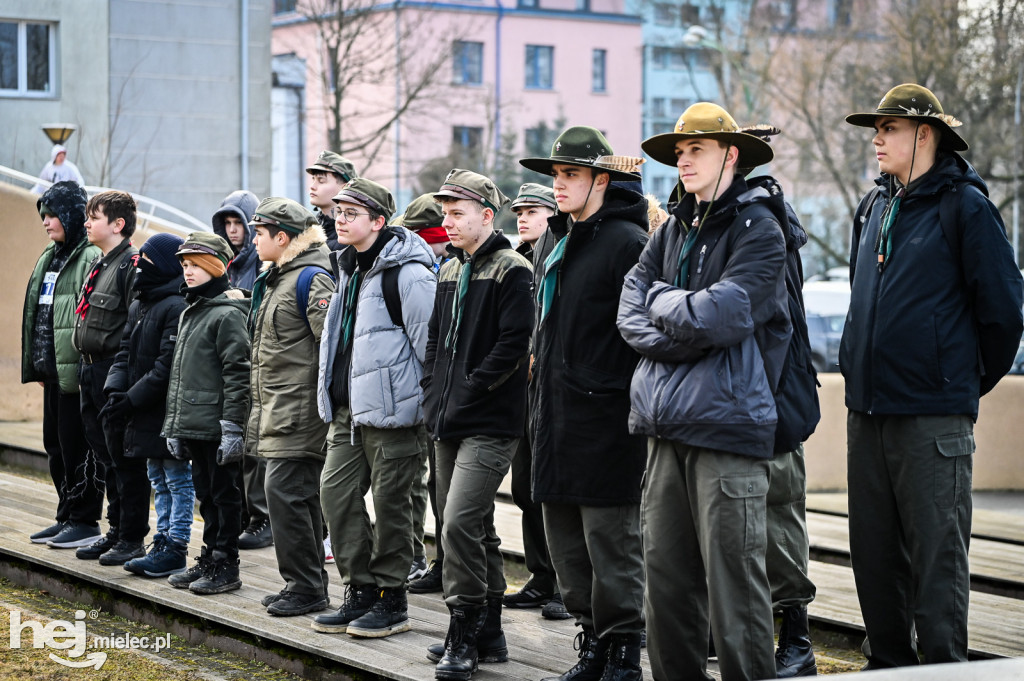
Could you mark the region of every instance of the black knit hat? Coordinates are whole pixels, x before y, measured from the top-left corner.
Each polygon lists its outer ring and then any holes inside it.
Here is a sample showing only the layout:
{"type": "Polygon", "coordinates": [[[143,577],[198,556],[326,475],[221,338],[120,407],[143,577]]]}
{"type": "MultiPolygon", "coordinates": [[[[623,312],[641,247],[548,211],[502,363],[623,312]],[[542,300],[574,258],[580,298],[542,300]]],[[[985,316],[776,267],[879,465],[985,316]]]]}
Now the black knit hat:
{"type": "Polygon", "coordinates": [[[144,243],[139,247],[139,255],[147,257],[160,273],[171,278],[181,274],[182,270],[177,253],[178,249],[185,242],[181,237],[167,233],[155,233],[144,243]]]}

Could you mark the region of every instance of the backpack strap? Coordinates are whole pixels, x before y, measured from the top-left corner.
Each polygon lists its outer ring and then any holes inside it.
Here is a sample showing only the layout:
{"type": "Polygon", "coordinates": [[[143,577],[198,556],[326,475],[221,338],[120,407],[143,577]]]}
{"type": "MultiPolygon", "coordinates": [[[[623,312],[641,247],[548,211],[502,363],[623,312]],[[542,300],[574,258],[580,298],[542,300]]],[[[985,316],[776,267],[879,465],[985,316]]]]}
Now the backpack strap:
{"type": "Polygon", "coordinates": [[[963,229],[960,219],[961,188],[959,184],[954,184],[950,189],[942,193],[940,200],[939,214],[942,233],[955,263],[961,269],[961,247],[963,235],[963,229]]]}
{"type": "Polygon", "coordinates": [[[296,288],[297,306],[308,328],[310,329],[307,311],[308,305],[309,294],[313,277],[318,274],[325,274],[334,282],[335,278],[328,270],[318,265],[308,265],[300,273],[297,282],[296,288]]]}
{"type": "Polygon", "coordinates": [[[381,276],[382,280],[381,282],[384,301],[391,320],[394,325],[399,328],[404,328],[404,324],[402,316],[402,303],[399,291],[399,285],[398,280],[401,267],[390,267],[384,270],[381,276]]]}

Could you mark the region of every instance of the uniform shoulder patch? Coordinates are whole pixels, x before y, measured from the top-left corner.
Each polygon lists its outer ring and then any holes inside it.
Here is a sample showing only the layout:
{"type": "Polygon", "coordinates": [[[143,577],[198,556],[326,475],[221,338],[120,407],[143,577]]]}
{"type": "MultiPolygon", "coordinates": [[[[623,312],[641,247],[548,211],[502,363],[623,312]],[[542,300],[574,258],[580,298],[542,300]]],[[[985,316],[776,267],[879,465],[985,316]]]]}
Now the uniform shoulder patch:
{"type": "Polygon", "coordinates": [[[318,300],[317,299],[316,304],[319,309],[327,309],[329,306],[330,299],[322,298],[318,300]]]}

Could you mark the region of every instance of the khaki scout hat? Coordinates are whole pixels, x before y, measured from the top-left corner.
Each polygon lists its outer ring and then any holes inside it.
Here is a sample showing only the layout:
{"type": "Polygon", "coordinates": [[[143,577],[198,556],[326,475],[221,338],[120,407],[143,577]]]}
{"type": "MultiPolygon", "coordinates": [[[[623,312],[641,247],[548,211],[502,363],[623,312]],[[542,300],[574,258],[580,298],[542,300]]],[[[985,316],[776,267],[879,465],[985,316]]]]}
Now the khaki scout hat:
{"type": "Polygon", "coordinates": [[[345,183],[359,177],[352,162],[340,155],[329,150],[325,150],[320,153],[317,159],[311,166],[306,168],[306,173],[321,172],[328,172],[338,174],[345,183]]]}
{"type": "Polygon", "coordinates": [[[574,126],[564,131],[556,140],[552,147],[549,158],[532,158],[520,159],[520,164],[528,169],[548,175],[554,175],[552,168],[554,164],[562,164],[593,168],[609,174],[611,180],[631,182],[640,180],[639,166],[645,161],[641,157],[619,156],[615,155],[605,136],[595,128],[587,126],[574,126]]]}
{"type": "Polygon", "coordinates": [[[211,232],[196,231],[191,233],[183,243],[178,247],[176,254],[179,258],[185,255],[192,254],[213,256],[222,262],[225,268],[234,257],[234,253],[229,243],[222,237],[211,232]]]}
{"type": "Polygon", "coordinates": [[[249,224],[253,226],[271,226],[280,228],[292,234],[299,234],[318,224],[316,218],[305,208],[291,199],[278,197],[269,197],[261,201],[257,207],[253,217],[249,224]]]}
{"type": "Polygon", "coordinates": [[[878,117],[893,117],[913,119],[936,127],[941,133],[940,148],[956,151],[965,151],[969,148],[967,142],[952,129],[961,126],[962,122],[945,113],[938,99],[929,89],[917,84],[905,83],[893,88],[885,94],[874,112],[849,114],[845,121],[856,126],[873,128],[878,117]]]}
{"type": "Polygon", "coordinates": [[[395,213],[396,207],[392,194],[383,186],[366,178],[355,178],[346,184],[333,198],[334,203],[346,202],[361,205],[383,215],[387,221],[395,213]]]}
{"type": "Polygon", "coordinates": [[[706,138],[719,140],[737,148],[739,154],[738,167],[753,168],[773,160],[774,153],[770,145],[759,136],[742,131],[731,115],[721,106],[707,102],[699,102],[687,108],[679,118],[673,132],[653,136],[642,142],[641,147],[652,159],[665,165],[675,167],[677,162],[676,158],[675,145],[682,140],[700,138],[706,138]]]}
{"type": "Polygon", "coordinates": [[[537,206],[549,208],[553,210],[557,210],[557,204],[554,197],[553,189],[536,183],[524,183],[520,188],[517,196],[512,202],[510,208],[513,210],[520,207],[537,206]]]}
{"type": "Polygon", "coordinates": [[[497,188],[492,180],[475,172],[461,169],[453,169],[447,177],[439,191],[432,194],[435,200],[443,196],[476,201],[491,209],[496,213],[511,200],[497,188]]]}

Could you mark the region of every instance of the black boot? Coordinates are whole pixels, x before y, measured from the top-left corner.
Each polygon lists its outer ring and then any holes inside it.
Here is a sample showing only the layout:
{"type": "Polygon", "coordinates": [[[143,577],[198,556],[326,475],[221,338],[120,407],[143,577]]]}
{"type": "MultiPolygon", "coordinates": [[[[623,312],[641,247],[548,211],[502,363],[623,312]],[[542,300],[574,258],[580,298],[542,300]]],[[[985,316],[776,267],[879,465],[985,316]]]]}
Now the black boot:
{"type": "Polygon", "coordinates": [[[192,583],[207,575],[212,568],[213,562],[207,547],[203,545],[200,555],[195,558],[196,564],[187,570],[170,575],[167,580],[170,585],[176,588],[189,588],[192,583]]]}
{"type": "Polygon", "coordinates": [[[778,648],[775,655],[777,678],[787,678],[817,675],[816,664],[812,645],[809,636],[809,627],[806,607],[801,606],[783,608],[778,648]]]}
{"type": "Polygon", "coordinates": [[[477,668],[478,658],[477,639],[486,619],[488,608],[484,606],[451,607],[451,617],[445,652],[435,669],[435,679],[446,681],[468,681],[477,668]]]}
{"type": "MultiPolygon", "coordinates": [[[[477,638],[478,661],[482,663],[502,663],[508,661],[508,650],[501,624],[502,598],[487,598],[487,613],[484,625],[477,638]]],[[[428,648],[428,659],[433,662],[438,663],[444,654],[447,642],[431,644],[428,648]]]]}
{"type": "Polygon", "coordinates": [[[407,631],[411,628],[408,615],[408,609],[406,592],[404,585],[400,587],[376,589],[374,593],[375,598],[368,612],[348,623],[346,631],[349,635],[361,637],[380,638],[407,631]]]}
{"type": "Polygon", "coordinates": [[[615,634],[611,637],[607,660],[600,681],[642,681],[643,676],[640,664],[640,649],[641,638],[640,634],[615,634]]]}
{"type": "Polygon", "coordinates": [[[577,634],[573,645],[579,652],[579,661],[571,668],[560,676],[546,678],[541,681],[599,681],[604,671],[608,655],[610,641],[606,639],[599,639],[592,627],[584,625],[581,632],[577,634]]]}
{"type": "MultiPolygon", "coordinates": [[[[345,589],[345,595],[341,607],[336,611],[315,616],[311,625],[314,630],[326,633],[345,633],[350,623],[369,612],[375,601],[378,591],[376,585],[358,585],[348,584],[345,589]]],[[[269,606],[275,601],[271,601],[266,604],[269,606]]]]}
{"type": "Polygon", "coordinates": [[[223,593],[241,588],[242,583],[239,574],[239,559],[237,555],[230,555],[225,551],[213,550],[210,555],[212,565],[204,575],[190,584],[188,588],[193,593],[202,595],[223,593]]]}

